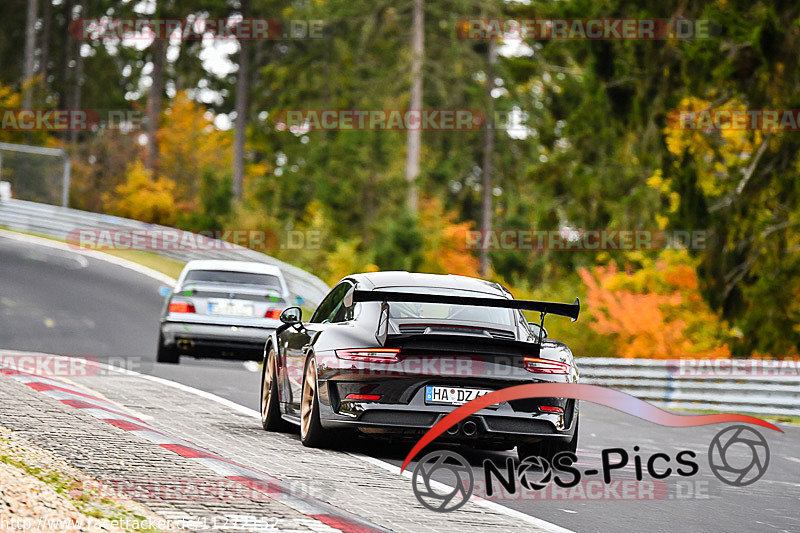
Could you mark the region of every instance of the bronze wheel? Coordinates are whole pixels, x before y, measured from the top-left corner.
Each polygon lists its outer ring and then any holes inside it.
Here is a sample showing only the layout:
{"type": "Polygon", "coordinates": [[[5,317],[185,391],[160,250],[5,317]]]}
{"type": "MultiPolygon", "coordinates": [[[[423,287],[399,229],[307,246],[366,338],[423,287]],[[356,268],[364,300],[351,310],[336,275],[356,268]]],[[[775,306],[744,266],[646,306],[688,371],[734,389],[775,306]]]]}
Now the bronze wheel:
{"type": "Polygon", "coordinates": [[[282,419],[281,415],[278,395],[275,351],[271,346],[265,359],[262,374],[261,403],[261,415],[263,428],[268,431],[284,431],[288,429],[289,425],[282,419]]]}
{"type": "Polygon", "coordinates": [[[308,435],[312,424],[312,419],[315,414],[316,400],[316,383],[317,379],[316,366],[312,358],[310,359],[306,369],[305,378],[303,384],[301,403],[301,438],[305,440],[308,439],[308,435]]]}
{"type": "Polygon", "coordinates": [[[326,447],[330,445],[332,433],[323,427],[320,420],[320,410],[317,369],[315,360],[312,354],[306,362],[301,399],[301,425],[300,432],[302,445],[309,447],[326,447]]]}

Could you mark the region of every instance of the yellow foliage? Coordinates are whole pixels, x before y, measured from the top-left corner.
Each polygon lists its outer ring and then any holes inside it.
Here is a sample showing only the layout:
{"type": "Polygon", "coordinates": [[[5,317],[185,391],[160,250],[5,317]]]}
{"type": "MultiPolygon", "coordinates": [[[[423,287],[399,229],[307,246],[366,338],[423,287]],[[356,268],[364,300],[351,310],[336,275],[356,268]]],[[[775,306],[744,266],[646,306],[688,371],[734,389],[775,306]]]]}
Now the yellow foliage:
{"type": "Polygon", "coordinates": [[[342,278],[355,272],[374,271],[378,270],[376,266],[368,263],[363,263],[363,254],[359,253],[359,248],[361,244],[361,238],[355,238],[347,240],[337,241],[334,249],[328,256],[327,265],[327,275],[325,281],[332,286],[342,278]],[[367,269],[371,266],[372,270],[367,269]]]}
{"type": "Polygon", "coordinates": [[[154,180],[151,171],[145,169],[141,161],[135,160],[128,168],[126,172],[125,181],[114,189],[114,195],[104,194],[104,201],[110,214],[158,224],[169,225],[175,220],[175,183],[168,178],[160,177],[154,180]]]}
{"type": "MultiPolygon", "coordinates": [[[[677,157],[674,166],[677,171],[683,163],[681,159],[688,154],[694,161],[698,168],[697,182],[706,197],[712,198],[720,196],[732,188],[738,180],[737,174],[753,155],[754,147],[761,143],[763,136],[762,132],[726,127],[704,130],[679,127],[678,113],[672,117],[674,123],[668,124],[664,131],[668,150],[677,157]]],[[[683,98],[678,107],[680,111],[702,112],[709,109],[713,102],[693,97],[683,98]]],[[[733,99],[713,109],[713,112],[742,110],[747,107],[738,99],[733,99]]],[[[670,211],[677,210],[676,202],[680,199],[670,198],[670,211]]],[[[669,180],[664,181],[669,186],[669,180]]],[[[698,124],[701,119],[696,119],[698,124]]]]}
{"type": "Polygon", "coordinates": [[[230,173],[232,162],[232,132],[219,130],[214,126],[211,114],[202,106],[194,102],[182,91],[175,96],[171,106],[165,114],[157,134],[159,149],[159,173],[172,179],[177,185],[176,195],[189,201],[197,191],[197,185],[203,172],[210,170],[217,174],[230,173]]]}
{"type": "MultiPolygon", "coordinates": [[[[0,126],[0,142],[6,142],[24,144],[30,144],[50,146],[58,146],[58,142],[47,134],[49,133],[45,130],[29,131],[19,131],[12,129],[4,129],[0,126]]],[[[0,83],[0,110],[20,110],[22,98],[20,93],[15,91],[12,87],[0,83]]],[[[34,84],[35,80],[28,80],[24,85],[28,86],[34,84]]]]}

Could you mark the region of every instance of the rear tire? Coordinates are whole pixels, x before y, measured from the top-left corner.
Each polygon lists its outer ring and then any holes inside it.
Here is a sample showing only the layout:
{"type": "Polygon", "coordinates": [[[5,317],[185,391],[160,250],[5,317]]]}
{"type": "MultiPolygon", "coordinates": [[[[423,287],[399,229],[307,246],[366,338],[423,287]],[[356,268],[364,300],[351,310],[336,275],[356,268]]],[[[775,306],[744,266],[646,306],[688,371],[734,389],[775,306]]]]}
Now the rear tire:
{"type": "Polygon", "coordinates": [[[290,426],[281,416],[277,382],[277,377],[275,355],[275,350],[270,346],[268,353],[264,360],[262,372],[261,397],[261,419],[264,430],[274,432],[284,432],[289,430],[290,426]]]}
{"type": "Polygon", "coordinates": [[[523,443],[517,445],[517,454],[520,462],[526,458],[532,456],[538,456],[543,458],[552,464],[553,457],[562,452],[570,452],[576,455],[578,438],[579,418],[576,422],[574,434],[571,439],[567,440],[555,438],[546,438],[536,443],[523,443]]]}
{"type": "Polygon", "coordinates": [[[321,424],[319,414],[318,387],[316,365],[314,356],[310,355],[307,360],[304,375],[301,400],[301,426],[300,430],[301,442],[305,447],[317,448],[328,447],[331,442],[331,436],[329,432],[325,430],[321,424]]]}
{"type": "Polygon", "coordinates": [[[159,334],[158,346],[156,359],[158,363],[173,364],[179,364],[180,360],[180,355],[176,347],[169,347],[164,344],[164,339],[162,334],[159,334]]]}

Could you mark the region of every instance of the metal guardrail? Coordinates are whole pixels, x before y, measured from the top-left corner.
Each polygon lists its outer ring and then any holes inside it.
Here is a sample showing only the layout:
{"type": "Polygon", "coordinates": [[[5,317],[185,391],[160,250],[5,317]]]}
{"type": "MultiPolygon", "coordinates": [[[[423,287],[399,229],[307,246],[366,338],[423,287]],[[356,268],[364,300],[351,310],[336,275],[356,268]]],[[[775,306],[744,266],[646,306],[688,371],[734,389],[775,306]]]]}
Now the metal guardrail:
{"type": "MultiPolygon", "coordinates": [[[[79,229],[100,230],[175,230],[171,228],[113,216],[15,199],[0,201],[0,225],[10,229],[44,235],[61,239],[66,239],[68,232],[79,229]]],[[[251,261],[264,263],[276,266],[281,269],[293,296],[299,296],[313,306],[317,306],[330,289],[321,279],[299,268],[259,252],[229,243],[223,243],[226,249],[214,250],[185,250],[153,251],[160,255],[184,262],[196,259],[217,259],[251,261]]]]}
{"type": "Polygon", "coordinates": [[[775,366],[772,371],[768,362],[765,370],[754,376],[752,372],[739,371],[733,366],[730,371],[705,372],[702,367],[681,366],[679,360],[623,359],[610,358],[578,358],[577,363],[582,383],[597,385],[613,388],[664,407],[690,409],[780,415],[800,416],[800,375],[795,371],[800,365],[794,364],[787,370],[786,363],[782,368],[779,362],[772,362],[775,366]]]}

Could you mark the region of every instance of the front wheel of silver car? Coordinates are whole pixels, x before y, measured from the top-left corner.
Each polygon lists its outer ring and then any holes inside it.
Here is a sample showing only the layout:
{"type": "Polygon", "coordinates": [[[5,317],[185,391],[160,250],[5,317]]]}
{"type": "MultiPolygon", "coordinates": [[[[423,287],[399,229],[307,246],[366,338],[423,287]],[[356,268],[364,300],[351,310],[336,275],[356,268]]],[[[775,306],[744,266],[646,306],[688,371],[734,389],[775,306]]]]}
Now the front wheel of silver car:
{"type": "Polygon", "coordinates": [[[285,431],[289,429],[288,423],[281,418],[280,408],[277,387],[277,377],[275,355],[274,349],[270,347],[262,369],[261,404],[261,416],[263,428],[267,431],[285,431]]]}
{"type": "Polygon", "coordinates": [[[301,399],[301,424],[300,431],[301,441],[304,446],[313,448],[324,447],[328,445],[330,441],[330,434],[321,426],[319,410],[317,368],[313,355],[307,359],[304,375],[301,399]]]}

